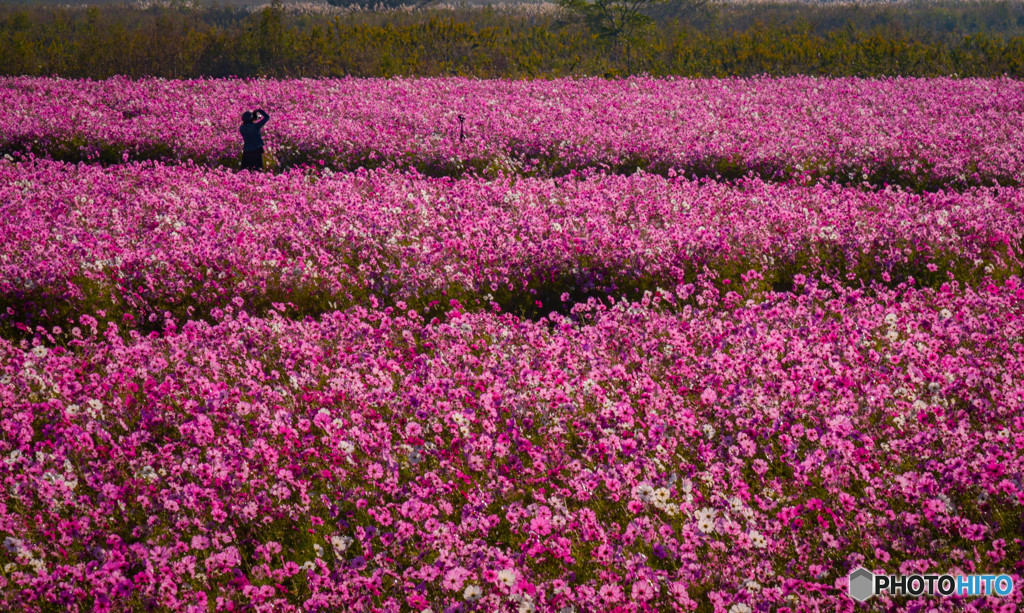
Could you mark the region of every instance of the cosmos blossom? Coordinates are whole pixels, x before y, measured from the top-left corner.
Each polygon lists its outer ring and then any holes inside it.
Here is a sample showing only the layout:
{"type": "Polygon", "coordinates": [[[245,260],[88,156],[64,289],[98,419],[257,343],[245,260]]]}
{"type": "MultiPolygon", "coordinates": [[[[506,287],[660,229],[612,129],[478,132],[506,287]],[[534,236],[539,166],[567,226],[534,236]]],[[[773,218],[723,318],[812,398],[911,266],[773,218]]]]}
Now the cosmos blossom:
{"type": "Polygon", "coordinates": [[[399,312],[358,307],[302,321],[225,309],[214,322],[188,321],[163,334],[125,339],[86,327],[73,345],[34,352],[33,341],[0,341],[0,477],[6,490],[3,601],[102,603],[138,596],[178,610],[210,597],[286,610],[311,601],[342,608],[370,597],[392,607],[407,597],[442,609],[460,602],[495,608],[510,597],[541,610],[645,602],[660,610],[684,606],[707,586],[728,605],[820,606],[841,600],[848,564],[894,569],[1020,572],[1019,509],[1024,501],[1021,402],[1024,287],[1015,279],[983,289],[858,289],[813,283],[803,293],[778,293],[758,303],[697,309],[627,302],[578,304],[573,311],[587,326],[557,315],[538,323],[498,314],[451,311],[431,323],[399,312]],[[799,594],[782,588],[794,579],[815,587],[799,594]],[[718,391],[711,403],[700,398],[709,387],[718,391]],[[939,556],[937,534],[950,552],[939,556]]]}
{"type": "MultiPolygon", "coordinates": [[[[807,277],[827,273],[853,284],[913,279],[937,288],[954,274],[957,281],[977,283],[1021,271],[1024,188],[999,188],[919,194],[898,190],[867,191],[830,184],[791,186],[751,179],[735,185],[643,174],[620,176],[598,174],[572,178],[432,179],[413,173],[376,171],[328,176],[298,172],[264,175],[156,164],[130,164],[107,167],[37,161],[29,163],[0,162],[0,291],[15,314],[0,313],[0,319],[28,325],[65,323],[41,316],[38,296],[47,295],[90,313],[94,308],[119,314],[121,327],[161,326],[168,310],[183,318],[244,302],[248,311],[286,302],[313,313],[359,304],[386,304],[430,318],[454,297],[476,308],[542,303],[541,313],[569,309],[575,300],[661,288],[690,294],[698,276],[712,270],[724,295],[802,284],[807,277]]],[[[702,391],[703,402],[714,404],[720,392],[710,387],[702,391]]]]}
{"type": "Polygon", "coordinates": [[[852,182],[970,185],[1019,184],[1024,180],[1024,142],[1021,133],[1024,84],[1014,79],[826,79],[818,78],[658,79],[640,76],[622,80],[570,79],[520,81],[463,79],[221,80],[110,79],[97,81],[9,77],[0,79],[0,149],[114,162],[135,159],[161,159],[216,164],[239,157],[238,123],[241,110],[265,105],[275,116],[264,132],[273,163],[325,165],[340,169],[394,165],[453,173],[491,171],[552,173],[585,168],[680,168],[703,172],[793,178],[827,176],[852,182]],[[464,138],[460,138],[460,116],[464,117],[464,138]]]}
{"type": "MultiPolygon", "coordinates": [[[[984,177],[1019,177],[1021,84],[1008,80],[634,80],[612,82],[345,81],[75,81],[3,78],[0,135],[6,148],[113,147],[127,157],[107,166],[13,157],[0,166],[0,610],[508,611],[805,611],[850,609],[846,578],[858,566],[884,572],[1024,575],[1024,284],[1021,279],[1021,187],[963,187],[984,177]],[[857,163],[863,176],[892,171],[964,189],[936,191],[749,177],[735,182],[592,170],[551,178],[550,159],[588,167],[660,159],[671,165],[723,154],[765,168],[857,163]],[[235,108],[271,99],[279,153],[313,150],[337,167],[375,156],[403,164],[344,173],[306,168],[259,176],[179,162],[219,160],[236,146],[223,134],[235,108]],[[405,167],[426,159],[470,167],[473,159],[508,164],[473,176],[431,178],[405,167]],[[442,107],[466,115],[466,142],[451,145],[442,107]],[[168,100],[194,120],[177,136],[162,130],[168,100]],[[57,104],[67,105],[70,121],[51,122],[57,104]],[[156,152],[174,163],[131,161],[156,152]],[[501,305],[535,305],[526,317],[501,305]]],[[[1024,608],[1020,589],[1005,598],[973,599],[971,609],[1024,608]]],[[[942,613],[964,610],[962,599],[927,601],[942,613]]],[[[882,598],[886,610],[917,607],[882,598]]]]}

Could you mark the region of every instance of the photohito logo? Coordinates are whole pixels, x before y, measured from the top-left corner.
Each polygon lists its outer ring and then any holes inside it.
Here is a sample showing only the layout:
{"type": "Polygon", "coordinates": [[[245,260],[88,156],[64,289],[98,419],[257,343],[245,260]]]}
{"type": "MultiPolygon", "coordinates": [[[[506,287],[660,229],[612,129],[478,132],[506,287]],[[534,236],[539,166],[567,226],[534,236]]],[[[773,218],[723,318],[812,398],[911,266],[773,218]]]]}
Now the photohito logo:
{"type": "Polygon", "coordinates": [[[923,596],[972,596],[993,595],[1003,597],[1013,592],[1014,586],[1013,579],[1006,575],[877,575],[862,567],[853,571],[849,576],[848,592],[850,597],[859,602],[863,602],[874,596],[883,594],[918,597],[923,596]]]}

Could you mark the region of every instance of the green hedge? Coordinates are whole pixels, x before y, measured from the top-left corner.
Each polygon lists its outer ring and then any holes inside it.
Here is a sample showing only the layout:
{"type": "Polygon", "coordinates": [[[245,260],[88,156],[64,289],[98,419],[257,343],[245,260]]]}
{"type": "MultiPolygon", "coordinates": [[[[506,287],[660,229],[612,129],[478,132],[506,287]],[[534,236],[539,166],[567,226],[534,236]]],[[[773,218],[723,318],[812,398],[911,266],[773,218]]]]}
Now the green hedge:
{"type": "MultiPolygon", "coordinates": [[[[279,5],[256,12],[219,8],[193,10],[169,9],[18,7],[8,4],[0,7],[0,74],[102,78],[114,75],[178,78],[208,76],[436,76],[459,75],[520,78],[580,75],[620,76],[627,72],[623,52],[578,29],[554,27],[556,15],[479,9],[303,14],[282,9],[279,5]]],[[[971,5],[973,13],[952,5],[928,4],[899,12],[883,7],[826,8],[789,5],[726,7],[680,12],[663,8],[647,37],[633,49],[633,70],[659,75],[716,76],[759,74],[857,76],[907,75],[1024,76],[1024,5],[992,3],[971,5]]]]}

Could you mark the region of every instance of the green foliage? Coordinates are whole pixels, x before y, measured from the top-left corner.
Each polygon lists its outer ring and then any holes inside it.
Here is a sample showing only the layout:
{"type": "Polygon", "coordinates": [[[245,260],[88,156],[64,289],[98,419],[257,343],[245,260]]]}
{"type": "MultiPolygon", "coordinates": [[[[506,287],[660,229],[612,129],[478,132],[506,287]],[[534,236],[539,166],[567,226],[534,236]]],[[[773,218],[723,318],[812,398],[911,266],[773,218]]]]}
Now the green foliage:
{"type": "MultiPolygon", "coordinates": [[[[665,0],[557,0],[558,5],[568,12],[570,21],[578,21],[599,39],[611,47],[622,46],[624,50],[627,72],[632,73],[632,50],[635,45],[642,42],[641,33],[653,26],[653,19],[643,12],[645,8],[662,3],[665,0]]],[[[556,26],[563,25],[556,22],[556,26]]]]}
{"type": "Polygon", "coordinates": [[[702,5],[703,0],[562,0],[570,16],[489,9],[430,9],[300,14],[277,2],[256,13],[226,8],[88,8],[0,7],[0,74],[102,78],[120,74],[132,77],[310,77],[471,76],[485,78],[541,78],[645,72],[653,75],[714,76],[740,75],[917,76],[959,75],[963,77],[1024,76],[1024,5],[997,3],[971,4],[971,11],[954,4],[927,4],[899,11],[884,7],[785,5],[702,5]]]}

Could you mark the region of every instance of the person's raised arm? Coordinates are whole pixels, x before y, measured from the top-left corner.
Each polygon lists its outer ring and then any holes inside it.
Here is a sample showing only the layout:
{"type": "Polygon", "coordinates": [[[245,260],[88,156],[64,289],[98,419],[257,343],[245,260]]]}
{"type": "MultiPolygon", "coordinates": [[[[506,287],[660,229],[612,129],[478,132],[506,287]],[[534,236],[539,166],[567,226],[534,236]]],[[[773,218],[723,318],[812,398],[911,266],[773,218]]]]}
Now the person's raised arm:
{"type": "Polygon", "coordinates": [[[256,125],[261,127],[266,124],[270,117],[266,111],[261,109],[257,109],[257,113],[261,114],[261,118],[256,125]]]}

